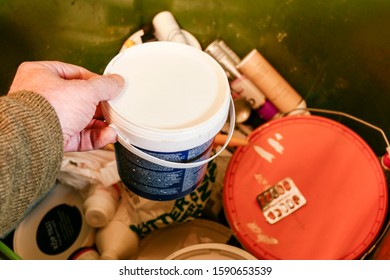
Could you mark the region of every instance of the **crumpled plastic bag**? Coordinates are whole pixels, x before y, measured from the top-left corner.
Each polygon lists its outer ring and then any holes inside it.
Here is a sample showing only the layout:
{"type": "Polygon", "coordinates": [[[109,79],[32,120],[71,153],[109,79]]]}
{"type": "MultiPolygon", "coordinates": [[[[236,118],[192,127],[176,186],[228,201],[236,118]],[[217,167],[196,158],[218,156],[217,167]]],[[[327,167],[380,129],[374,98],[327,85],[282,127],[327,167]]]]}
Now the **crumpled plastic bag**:
{"type": "Polygon", "coordinates": [[[65,153],[63,159],[62,166],[57,178],[62,183],[70,185],[82,191],[89,187],[90,184],[100,183],[107,187],[121,181],[117,169],[115,155],[114,151],[101,149],[99,150],[95,150],[84,152],[73,152],[65,153]]]}
{"type": "MultiPolygon", "coordinates": [[[[126,191],[126,195],[122,195],[122,199],[128,199],[132,214],[129,227],[141,238],[157,229],[167,226],[171,224],[184,222],[201,216],[209,200],[216,188],[214,186],[216,179],[217,167],[215,161],[211,161],[208,165],[206,174],[203,180],[196,190],[181,198],[170,201],[155,201],[146,199],[135,194],[122,185],[122,191],[126,191]]],[[[57,178],[60,182],[74,187],[82,193],[87,193],[89,186],[98,182],[106,186],[116,183],[121,183],[117,168],[114,151],[102,149],[84,152],[73,152],[65,154],[60,172],[57,178]]]]}

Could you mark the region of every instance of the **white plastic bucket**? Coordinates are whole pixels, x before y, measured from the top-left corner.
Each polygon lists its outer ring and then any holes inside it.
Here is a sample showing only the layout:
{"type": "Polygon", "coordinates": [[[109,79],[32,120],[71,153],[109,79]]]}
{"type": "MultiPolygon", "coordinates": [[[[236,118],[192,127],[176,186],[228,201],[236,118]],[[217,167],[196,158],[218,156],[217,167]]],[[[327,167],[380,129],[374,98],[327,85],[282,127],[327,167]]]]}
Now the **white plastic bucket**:
{"type": "Polygon", "coordinates": [[[124,184],[137,195],[153,200],[171,200],[179,198],[194,190],[203,179],[208,162],[219,154],[210,157],[214,137],[224,125],[230,110],[230,131],[228,139],[220,151],[224,149],[229,141],[234,129],[234,108],[231,98],[229,85],[225,72],[217,62],[205,52],[185,44],[160,41],[136,45],[120,53],[108,64],[104,74],[117,73],[124,77],[126,84],[122,93],[116,99],[103,103],[103,113],[107,121],[118,132],[118,141],[115,145],[116,156],[119,174],[124,184]]]}

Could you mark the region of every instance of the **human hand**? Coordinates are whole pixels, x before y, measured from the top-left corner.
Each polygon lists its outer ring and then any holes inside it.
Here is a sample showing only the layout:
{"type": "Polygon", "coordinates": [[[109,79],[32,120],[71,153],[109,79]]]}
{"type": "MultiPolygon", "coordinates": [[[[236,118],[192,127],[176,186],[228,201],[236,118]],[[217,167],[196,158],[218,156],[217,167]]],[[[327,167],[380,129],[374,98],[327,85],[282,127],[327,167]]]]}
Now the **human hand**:
{"type": "Polygon", "coordinates": [[[121,76],[114,74],[102,76],[89,71],[81,67],[66,63],[51,61],[42,61],[40,62],[25,62],[20,65],[15,76],[9,92],[23,91],[32,91],[38,93],[48,100],[55,110],[58,116],[60,121],[64,139],[64,151],[84,151],[100,148],[110,143],[115,143],[117,136],[115,130],[107,125],[103,118],[100,106],[100,102],[112,99],[117,96],[124,85],[124,81],[121,76]]]}

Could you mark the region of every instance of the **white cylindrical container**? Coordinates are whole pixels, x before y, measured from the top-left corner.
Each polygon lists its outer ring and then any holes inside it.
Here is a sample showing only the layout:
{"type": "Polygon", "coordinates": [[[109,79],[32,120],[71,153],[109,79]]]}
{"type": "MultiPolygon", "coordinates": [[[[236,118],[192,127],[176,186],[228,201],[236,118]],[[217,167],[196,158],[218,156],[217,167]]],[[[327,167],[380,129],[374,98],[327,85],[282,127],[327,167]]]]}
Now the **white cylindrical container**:
{"type": "Polygon", "coordinates": [[[238,70],[251,80],[278,109],[283,113],[288,113],[296,108],[301,102],[302,98],[287,82],[265,58],[260,54],[258,50],[254,49],[242,59],[242,60],[237,66],[238,70]]]}
{"type": "Polygon", "coordinates": [[[84,210],[86,222],[91,226],[97,228],[105,226],[113,217],[119,203],[120,193],[119,185],[115,184],[110,186],[105,186],[99,183],[90,186],[89,192],[84,202],[84,210]]]}
{"type": "Polygon", "coordinates": [[[132,231],[129,227],[131,223],[131,218],[128,211],[131,211],[127,196],[122,196],[120,205],[119,205],[114,217],[106,226],[98,229],[96,233],[95,244],[101,256],[101,259],[110,260],[129,259],[134,258],[138,250],[139,238],[136,233],[132,231]]]}
{"type": "Polygon", "coordinates": [[[208,163],[215,155],[210,158],[214,137],[222,128],[226,122],[230,109],[230,136],[234,129],[234,108],[232,104],[229,85],[225,72],[215,60],[202,51],[184,44],[169,42],[151,42],[146,44],[135,45],[116,56],[107,67],[104,73],[117,73],[124,77],[126,85],[122,93],[116,98],[103,104],[103,113],[107,122],[118,131],[118,139],[115,148],[119,174],[123,183],[134,193],[151,200],[175,200],[193,191],[203,179],[208,163]]]}
{"type": "Polygon", "coordinates": [[[172,13],[168,11],[163,11],[154,16],[152,22],[155,32],[156,38],[160,41],[168,41],[181,43],[188,44],[188,42],[186,38],[172,13]]]}
{"type": "Polygon", "coordinates": [[[62,184],[57,184],[54,188],[32,211],[19,225],[15,231],[13,243],[15,252],[23,259],[34,260],[65,260],[69,258],[71,254],[80,248],[92,246],[94,242],[95,230],[86,223],[83,214],[83,201],[81,196],[73,187],[62,184]]]}

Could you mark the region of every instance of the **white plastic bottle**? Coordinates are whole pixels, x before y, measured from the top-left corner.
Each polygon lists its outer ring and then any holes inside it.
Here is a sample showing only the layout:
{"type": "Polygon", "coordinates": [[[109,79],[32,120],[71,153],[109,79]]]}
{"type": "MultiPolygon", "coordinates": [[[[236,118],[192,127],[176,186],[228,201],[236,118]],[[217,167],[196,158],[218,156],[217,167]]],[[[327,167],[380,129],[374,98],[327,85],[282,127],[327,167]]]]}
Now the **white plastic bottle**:
{"type": "Polygon", "coordinates": [[[120,193],[120,189],[117,183],[109,186],[105,186],[100,183],[96,183],[98,184],[91,185],[87,196],[84,202],[84,213],[86,221],[89,225],[93,227],[98,228],[102,227],[108,224],[110,220],[114,217],[114,215],[119,203],[120,193]]]}
{"type": "Polygon", "coordinates": [[[172,13],[168,11],[163,11],[154,16],[152,22],[155,32],[156,38],[160,41],[169,41],[181,43],[188,44],[188,42],[186,38],[172,13]]]}
{"type": "Polygon", "coordinates": [[[83,215],[83,200],[80,194],[71,186],[65,185],[60,183],[55,185],[51,192],[46,196],[39,203],[18,226],[15,231],[13,242],[14,250],[22,259],[33,260],[67,260],[73,252],[82,247],[90,247],[93,245],[96,230],[87,224],[83,215]]]}
{"type": "Polygon", "coordinates": [[[138,251],[139,239],[136,233],[131,230],[129,226],[132,222],[131,214],[128,212],[133,210],[132,209],[127,196],[122,194],[120,203],[113,219],[104,227],[97,230],[95,241],[95,244],[101,256],[101,259],[108,260],[121,260],[134,258],[138,251]]]}

